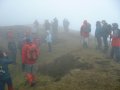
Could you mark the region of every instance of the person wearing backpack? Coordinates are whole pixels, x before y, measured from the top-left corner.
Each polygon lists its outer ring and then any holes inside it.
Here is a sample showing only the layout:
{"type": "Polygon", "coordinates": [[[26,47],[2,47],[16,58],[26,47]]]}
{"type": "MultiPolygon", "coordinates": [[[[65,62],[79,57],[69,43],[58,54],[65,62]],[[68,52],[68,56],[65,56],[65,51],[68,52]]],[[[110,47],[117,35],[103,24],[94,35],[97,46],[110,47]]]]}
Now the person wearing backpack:
{"type": "Polygon", "coordinates": [[[6,53],[1,50],[0,51],[0,90],[5,90],[5,84],[7,84],[8,88],[8,90],[13,90],[12,78],[11,77],[8,67],[8,65],[13,63],[13,60],[12,60],[8,57],[6,53]]]}
{"type": "Polygon", "coordinates": [[[107,52],[109,47],[108,42],[108,38],[111,33],[111,29],[112,29],[110,24],[106,24],[108,23],[104,20],[102,20],[102,35],[104,46],[104,50],[102,51],[107,52]]]}
{"type": "Polygon", "coordinates": [[[101,50],[102,48],[102,33],[101,35],[102,31],[102,27],[100,21],[97,21],[96,24],[95,36],[97,40],[97,49],[101,50]]]}
{"type": "Polygon", "coordinates": [[[84,20],[82,27],[81,25],[80,33],[83,47],[86,48],[88,48],[88,41],[89,35],[91,31],[91,25],[86,21],[88,20],[84,20]]]}
{"type": "Polygon", "coordinates": [[[114,23],[112,24],[113,28],[112,26],[113,30],[113,34],[111,35],[112,41],[111,46],[112,44],[111,54],[111,58],[114,58],[115,55],[115,60],[118,62],[120,62],[120,29],[118,28],[118,24],[116,23],[114,23]]]}
{"type": "Polygon", "coordinates": [[[28,37],[26,40],[26,42],[23,47],[22,50],[22,62],[25,66],[25,70],[24,70],[25,72],[25,76],[27,81],[30,86],[34,85],[35,83],[35,78],[34,69],[37,58],[38,60],[39,52],[37,47],[32,41],[32,39],[31,41],[28,37]]]}

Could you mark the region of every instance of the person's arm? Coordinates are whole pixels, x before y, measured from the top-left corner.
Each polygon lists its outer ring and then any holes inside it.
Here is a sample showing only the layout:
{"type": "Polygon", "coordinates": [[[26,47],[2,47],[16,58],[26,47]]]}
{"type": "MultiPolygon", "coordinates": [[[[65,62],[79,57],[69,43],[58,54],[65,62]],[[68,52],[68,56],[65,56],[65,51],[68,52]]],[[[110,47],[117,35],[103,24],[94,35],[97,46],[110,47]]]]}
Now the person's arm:
{"type": "Polygon", "coordinates": [[[13,62],[13,60],[7,57],[5,57],[3,61],[5,64],[12,64],[13,62]]]}
{"type": "Polygon", "coordinates": [[[37,54],[37,58],[40,54],[40,49],[35,45],[34,45],[36,56],[37,54]]]}
{"type": "Polygon", "coordinates": [[[25,63],[26,59],[26,53],[27,52],[26,48],[27,50],[26,46],[23,46],[22,49],[22,63],[25,63]]]}
{"type": "Polygon", "coordinates": [[[3,57],[4,55],[3,59],[3,63],[8,64],[12,64],[13,62],[13,60],[7,56],[7,55],[4,51],[3,53],[3,57]]]}

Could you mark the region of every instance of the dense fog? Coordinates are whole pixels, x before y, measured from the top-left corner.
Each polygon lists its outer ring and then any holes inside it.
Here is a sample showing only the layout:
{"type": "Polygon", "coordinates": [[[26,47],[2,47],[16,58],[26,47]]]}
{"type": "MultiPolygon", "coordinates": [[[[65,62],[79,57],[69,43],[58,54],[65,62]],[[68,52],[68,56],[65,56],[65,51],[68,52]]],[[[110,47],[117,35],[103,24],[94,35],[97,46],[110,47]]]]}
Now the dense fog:
{"type": "Polygon", "coordinates": [[[96,21],[98,20],[103,21],[101,20],[105,20],[110,24],[115,22],[119,23],[120,18],[120,14],[119,10],[120,6],[120,1],[118,0],[0,0],[0,26],[20,25],[21,25],[34,23],[32,22],[37,19],[41,25],[42,24],[43,24],[46,19],[47,19],[51,22],[56,16],[59,21],[59,25],[63,26],[62,25],[62,22],[64,18],[67,18],[69,20],[70,24],[70,28],[74,29],[75,30],[79,30],[80,26],[85,19],[89,21],[87,22],[90,22],[92,26],[92,33],[94,33],[95,25],[96,21]]]}

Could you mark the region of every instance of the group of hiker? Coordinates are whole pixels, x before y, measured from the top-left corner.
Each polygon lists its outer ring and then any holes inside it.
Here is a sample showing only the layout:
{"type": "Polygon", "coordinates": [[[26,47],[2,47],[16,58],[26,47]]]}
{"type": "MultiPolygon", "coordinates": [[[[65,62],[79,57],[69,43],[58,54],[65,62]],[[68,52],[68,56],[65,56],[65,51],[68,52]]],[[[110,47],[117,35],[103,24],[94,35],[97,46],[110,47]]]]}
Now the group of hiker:
{"type": "MultiPolygon", "coordinates": [[[[16,66],[17,49],[18,51],[17,47],[19,48],[22,61],[22,71],[28,84],[31,86],[35,85],[36,81],[34,70],[36,62],[40,55],[40,48],[41,40],[39,37],[39,36],[36,31],[40,30],[39,29],[39,25],[38,21],[35,21],[33,25],[33,28],[28,28],[28,30],[19,37],[18,42],[18,46],[16,45],[16,41],[15,39],[12,31],[8,32],[8,52],[4,51],[5,50],[0,49],[0,90],[5,90],[5,84],[9,85],[8,86],[8,90],[14,90],[13,88],[12,81],[8,68],[9,63],[10,64],[15,64],[16,66]],[[34,31],[31,31],[32,30],[34,31]]],[[[104,20],[102,21],[98,21],[96,22],[95,37],[97,41],[97,49],[106,53],[109,49],[109,43],[111,43],[112,49],[111,47],[111,52],[110,54],[111,58],[115,58],[118,61],[120,61],[120,30],[117,23],[109,24],[104,20]],[[110,36],[110,41],[108,41],[108,39],[110,36]]],[[[54,18],[51,24],[50,24],[48,20],[46,20],[44,25],[46,34],[44,40],[46,40],[46,41],[48,45],[48,52],[52,52],[52,42],[57,38],[58,32],[58,22],[57,18],[54,18]]],[[[84,20],[82,25],[81,26],[80,30],[81,42],[84,48],[88,48],[89,46],[89,40],[91,29],[91,24],[86,20],[84,20]]],[[[69,21],[66,19],[63,20],[63,25],[65,32],[68,32],[69,30],[69,21]]]]}
{"type": "MultiPolygon", "coordinates": [[[[103,21],[98,21],[96,22],[95,37],[97,41],[97,45],[96,49],[97,49],[104,52],[105,53],[109,53],[109,49],[110,51],[110,56],[108,57],[113,58],[118,62],[120,62],[120,31],[119,27],[117,23],[108,24],[105,20],[101,20],[103,21]]],[[[86,20],[84,20],[83,24],[80,29],[80,33],[81,39],[82,42],[81,42],[84,48],[88,48],[89,36],[90,36],[91,28],[91,24],[86,20]]]]}
{"type": "MultiPolygon", "coordinates": [[[[34,71],[34,66],[40,54],[40,49],[37,43],[36,44],[36,40],[35,39],[37,38],[30,39],[32,38],[26,36],[25,38],[24,36],[24,39],[21,45],[20,56],[21,54],[22,60],[22,66],[21,64],[22,68],[23,74],[24,75],[26,80],[28,84],[32,86],[33,85],[35,84],[35,75],[33,71],[34,71]]],[[[17,46],[13,36],[12,35],[11,31],[10,33],[9,31],[8,38],[8,52],[5,52],[5,51],[1,49],[0,52],[0,90],[5,90],[5,84],[9,85],[8,86],[8,90],[13,90],[12,80],[8,69],[8,64],[15,64],[16,66],[16,60],[17,50],[17,46]]]]}
{"type": "MultiPolygon", "coordinates": [[[[9,31],[7,35],[8,46],[8,50],[7,51],[2,49],[1,47],[0,50],[0,90],[5,90],[5,84],[7,84],[8,88],[8,90],[15,90],[13,89],[12,80],[8,69],[8,65],[11,64],[17,65],[16,61],[17,57],[18,50],[19,48],[22,63],[21,68],[22,66],[22,71],[26,81],[30,86],[33,86],[34,85],[36,80],[35,79],[35,65],[37,60],[40,55],[40,40],[38,35],[37,37],[37,33],[33,32],[31,32],[31,28],[28,28],[28,30],[26,30],[26,32],[22,34],[20,33],[18,33],[22,35],[21,36],[17,38],[18,45],[16,44],[16,40],[15,40],[16,38],[13,32],[14,31],[9,31]]],[[[46,33],[46,37],[45,39],[48,44],[49,49],[47,50],[50,52],[52,51],[51,44],[52,40],[52,36],[49,30],[47,30],[46,33]]],[[[37,24],[37,22],[33,23],[36,24],[37,24]]]]}
{"type": "MultiPolygon", "coordinates": [[[[51,29],[53,33],[58,32],[59,26],[58,19],[56,17],[52,20],[54,21],[49,22],[49,20],[45,20],[44,27],[45,25],[45,30],[50,30],[51,29]]],[[[68,19],[65,18],[63,21],[63,30],[67,32],[69,31],[69,27],[70,23],[68,20],[68,19]]]]}

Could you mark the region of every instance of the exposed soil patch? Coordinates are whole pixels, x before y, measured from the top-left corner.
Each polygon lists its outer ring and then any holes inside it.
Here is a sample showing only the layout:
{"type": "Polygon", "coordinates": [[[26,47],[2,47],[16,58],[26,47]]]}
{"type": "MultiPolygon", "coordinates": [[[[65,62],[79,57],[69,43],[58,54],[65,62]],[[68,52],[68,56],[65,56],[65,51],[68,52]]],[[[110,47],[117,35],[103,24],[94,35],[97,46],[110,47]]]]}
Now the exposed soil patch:
{"type": "Polygon", "coordinates": [[[78,58],[74,58],[74,56],[69,54],[65,55],[63,55],[63,56],[58,58],[55,60],[54,61],[54,62],[44,65],[43,65],[39,67],[39,71],[41,74],[48,75],[55,78],[56,81],[59,81],[61,78],[62,77],[66,74],[68,73],[73,69],[74,69],[78,68],[82,70],[86,70],[87,68],[87,70],[93,68],[93,65],[85,62],[80,62],[78,58]]]}

